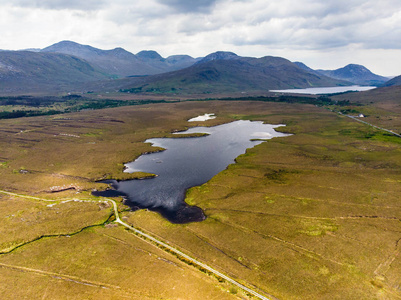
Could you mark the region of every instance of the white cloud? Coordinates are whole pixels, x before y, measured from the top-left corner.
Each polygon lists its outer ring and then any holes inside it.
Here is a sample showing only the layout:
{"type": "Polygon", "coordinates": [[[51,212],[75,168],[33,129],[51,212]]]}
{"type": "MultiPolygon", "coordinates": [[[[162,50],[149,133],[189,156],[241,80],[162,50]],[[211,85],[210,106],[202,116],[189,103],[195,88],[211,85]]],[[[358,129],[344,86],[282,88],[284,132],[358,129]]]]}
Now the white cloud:
{"type": "Polygon", "coordinates": [[[191,13],[196,12],[196,13],[200,12],[205,13],[210,12],[210,11],[217,1],[218,0],[158,0],[159,3],[169,7],[173,9],[174,11],[182,13],[191,13]]]}
{"type": "Polygon", "coordinates": [[[326,60],[339,62],[344,60],[357,63],[354,59],[371,59],[370,65],[382,71],[386,65],[387,74],[396,74],[401,65],[385,63],[380,55],[387,55],[386,60],[395,59],[401,48],[401,2],[397,0],[383,0],[379,1],[365,0],[286,0],[276,1],[254,0],[146,0],[90,0],[86,1],[70,0],[18,0],[12,1],[0,0],[0,24],[2,31],[0,38],[0,49],[14,49],[47,46],[58,41],[67,39],[105,49],[121,46],[134,53],[144,49],[153,49],[165,56],[181,53],[196,56],[203,56],[218,50],[234,51],[241,55],[252,56],[277,55],[292,59],[302,58],[307,61],[319,62],[319,57],[326,60]],[[335,57],[340,52],[343,58],[335,57]],[[379,53],[376,59],[373,53],[379,53]]]}
{"type": "MultiPolygon", "coordinates": [[[[83,1],[79,0],[13,0],[12,5],[16,7],[31,8],[37,8],[53,10],[62,10],[66,9],[81,10],[97,10],[103,7],[107,4],[107,0],[87,0],[83,1]]],[[[1,0],[0,5],[8,4],[10,1],[5,0],[1,0]]]]}

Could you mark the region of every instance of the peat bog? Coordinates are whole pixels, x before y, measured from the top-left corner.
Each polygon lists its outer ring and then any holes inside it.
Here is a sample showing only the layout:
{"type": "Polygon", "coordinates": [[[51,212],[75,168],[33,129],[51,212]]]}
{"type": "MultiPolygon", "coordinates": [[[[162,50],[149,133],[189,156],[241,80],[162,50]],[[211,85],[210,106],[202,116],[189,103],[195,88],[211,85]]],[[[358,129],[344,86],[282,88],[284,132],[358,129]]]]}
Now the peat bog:
{"type": "Polygon", "coordinates": [[[98,191],[92,193],[97,196],[119,196],[124,195],[126,199],[125,203],[133,209],[144,208],[159,212],[172,223],[184,223],[201,221],[206,218],[203,212],[199,207],[187,205],[184,200],[187,188],[202,185],[235,161],[238,156],[245,153],[246,149],[251,148],[263,142],[263,140],[287,135],[273,130],[283,125],[272,125],[248,121],[241,120],[213,127],[194,127],[179,134],[185,134],[204,133],[208,135],[200,137],[162,138],[145,140],[154,146],[166,149],[165,151],[144,154],[134,161],[126,164],[126,171],[131,173],[136,172],[145,172],[155,174],[155,177],[122,181],[112,180],[102,181],[111,185],[114,190],[98,191]]]}

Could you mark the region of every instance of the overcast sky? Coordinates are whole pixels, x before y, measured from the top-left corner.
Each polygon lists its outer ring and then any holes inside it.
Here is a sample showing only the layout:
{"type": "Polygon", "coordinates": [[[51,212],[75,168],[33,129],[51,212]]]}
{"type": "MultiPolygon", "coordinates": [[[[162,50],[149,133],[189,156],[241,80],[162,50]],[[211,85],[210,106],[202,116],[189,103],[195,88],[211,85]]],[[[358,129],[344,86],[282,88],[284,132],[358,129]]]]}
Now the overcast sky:
{"type": "Polygon", "coordinates": [[[42,48],[63,40],[69,40],[103,49],[111,49],[119,46],[134,53],[144,50],[155,50],[165,57],[176,54],[187,54],[197,58],[219,50],[231,51],[243,56],[263,57],[267,55],[280,56],[293,61],[302,61],[312,68],[335,69],[350,63],[362,64],[377,74],[388,76],[401,74],[401,0],[216,0],[45,0],[0,0],[0,49],[14,50],[28,48],[42,48]]]}

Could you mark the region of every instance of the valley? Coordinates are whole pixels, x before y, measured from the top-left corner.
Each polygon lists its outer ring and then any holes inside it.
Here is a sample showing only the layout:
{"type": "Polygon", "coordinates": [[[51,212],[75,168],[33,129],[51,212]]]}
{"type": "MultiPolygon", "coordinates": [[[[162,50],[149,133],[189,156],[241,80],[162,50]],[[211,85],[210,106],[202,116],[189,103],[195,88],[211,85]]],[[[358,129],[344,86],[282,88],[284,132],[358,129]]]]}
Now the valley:
{"type": "MultiPolygon", "coordinates": [[[[282,57],[266,56],[260,58],[240,56],[232,52],[218,51],[197,59],[183,54],[164,57],[151,49],[133,54],[121,48],[103,50],[69,41],[64,41],[45,48],[28,51],[0,51],[0,271],[0,296],[4,299],[40,298],[135,299],[401,299],[400,287],[401,155],[401,91],[399,77],[388,78],[374,74],[363,66],[354,64],[335,70],[314,70],[301,63],[294,63],[282,57]],[[170,222],[153,206],[143,206],[109,190],[108,181],[120,186],[125,181],[158,176],[145,169],[131,173],[124,172],[126,165],[145,153],[162,151],[163,143],[154,148],[149,142],[174,137],[180,132],[190,129],[188,137],[205,140],[204,133],[194,133],[191,128],[205,125],[211,131],[229,124],[243,123],[285,125],[274,129],[285,137],[256,142],[202,182],[185,186],[181,192],[185,208],[197,206],[203,217],[185,222],[170,222]],[[296,94],[304,89],[329,87],[347,89],[357,84],[368,90],[359,92],[336,92],[320,95],[296,94]],[[97,197],[105,191],[108,197],[97,197]]],[[[231,139],[225,144],[215,141],[206,147],[205,157],[211,159],[213,149],[221,153],[234,143],[231,139]]],[[[167,182],[168,188],[162,189],[158,201],[166,201],[165,189],[175,190],[173,184],[167,182]]],[[[269,136],[264,130],[258,129],[253,139],[269,136]]],[[[202,168],[187,164],[191,174],[202,168]]],[[[154,161],[162,167],[169,164],[160,159],[154,161]]],[[[239,129],[230,129],[236,137],[239,129]]],[[[154,196],[146,194],[144,201],[154,196]]]]}
{"type": "Polygon", "coordinates": [[[41,96],[77,94],[81,96],[116,93],[138,94],[144,96],[160,95],[182,97],[198,95],[202,98],[212,95],[240,93],[263,95],[273,89],[286,89],[337,86],[366,85],[381,86],[390,79],[373,73],[363,66],[352,64],[337,70],[314,70],[299,62],[292,62],[282,57],[266,56],[258,58],[252,57],[243,57],[231,52],[218,51],[196,59],[186,54],[174,55],[164,58],[152,50],[144,50],[134,54],[122,48],[104,50],[70,41],[63,41],[44,48],[31,51],[0,51],[0,96],[19,96],[24,95],[41,96]]]}
{"type": "MultiPolygon", "coordinates": [[[[113,207],[103,199],[91,196],[91,191],[108,187],[95,181],[107,178],[123,178],[123,164],[152,149],[142,142],[148,138],[163,137],[175,131],[198,125],[211,126],[241,119],[288,125],[279,129],[292,135],[283,139],[273,139],[250,149],[225,170],[206,183],[187,192],[186,203],[201,207],[207,216],[206,221],[181,225],[170,223],[155,212],[144,210],[131,211],[117,197],[119,216],[126,223],[164,241],[270,299],[360,299],[399,298],[399,224],[400,140],[383,132],[311,104],[283,103],[234,99],[230,101],[190,101],[88,110],[60,115],[0,120],[1,165],[2,189],[17,194],[32,195],[31,199],[9,194],[0,194],[3,225],[1,232],[0,275],[7,288],[1,290],[2,297],[36,295],[52,297],[77,293],[93,298],[128,297],[132,299],[185,298],[198,299],[231,299],[252,297],[239,288],[189,266],[150,244],[144,243],[134,235],[113,223],[113,207]],[[190,118],[213,111],[217,118],[202,122],[186,122],[190,118]],[[38,282],[27,290],[17,290],[17,285],[38,282]],[[52,187],[73,187],[52,193],[52,187]]],[[[359,101],[370,91],[361,93],[336,96],[359,101]]],[[[370,104],[356,107],[360,110],[374,109],[370,104]]]]}
{"type": "Polygon", "coordinates": [[[44,1],[0,1],[0,221],[0,299],[73,300],[401,300],[401,42],[401,1],[254,0],[44,1]]]}

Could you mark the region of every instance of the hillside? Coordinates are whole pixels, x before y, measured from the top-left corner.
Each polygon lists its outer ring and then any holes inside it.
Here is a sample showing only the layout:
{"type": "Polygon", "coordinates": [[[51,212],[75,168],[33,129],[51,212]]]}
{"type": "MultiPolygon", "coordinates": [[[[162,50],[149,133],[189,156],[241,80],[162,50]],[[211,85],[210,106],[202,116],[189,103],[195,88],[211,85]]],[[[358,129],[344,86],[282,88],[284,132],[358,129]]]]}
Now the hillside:
{"type": "Polygon", "coordinates": [[[188,55],[173,55],[166,58],[165,61],[169,66],[175,70],[183,69],[192,65],[200,60],[202,58],[194,58],[188,55]]]}
{"type": "Polygon", "coordinates": [[[386,87],[387,86],[401,86],[401,75],[399,76],[398,76],[384,83],[382,86],[386,87]]]}
{"type": "Polygon", "coordinates": [[[309,72],[316,74],[321,74],[333,78],[348,81],[360,85],[366,85],[379,86],[388,81],[388,78],[373,73],[365,67],[361,65],[354,64],[350,64],[342,68],[334,70],[323,70],[321,69],[315,70],[309,67],[301,62],[293,62],[298,66],[303,69],[309,72]]]}
{"type": "Polygon", "coordinates": [[[219,51],[212,53],[201,59],[197,62],[197,64],[201,64],[212,61],[217,60],[231,60],[240,59],[241,57],[236,54],[232,52],[222,51],[219,51]]]}
{"type": "Polygon", "coordinates": [[[311,73],[317,74],[321,74],[319,72],[309,67],[303,63],[301,62],[294,62],[294,64],[295,64],[299,67],[311,73]]]}
{"type": "Polygon", "coordinates": [[[146,92],[159,92],[164,93],[168,92],[177,93],[219,93],[230,92],[265,91],[272,89],[305,88],[310,87],[326,86],[349,85],[347,82],[326,77],[326,76],[313,74],[302,69],[284,58],[267,56],[262,58],[253,58],[241,57],[234,55],[222,55],[221,51],[219,54],[212,53],[196,64],[188,68],[177,71],[164,74],[147,77],[140,81],[128,84],[123,88],[125,91],[137,93],[146,92]]]}
{"type": "Polygon", "coordinates": [[[89,62],[104,72],[118,77],[122,77],[136,75],[146,75],[159,73],[158,69],[151,66],[144,62],[133,54],[121,48],[116,48],[112,50],[103,50],[69,41],[63,41],[40,50],[43,52],[61,53],[76,56],[89,62]]]}
{"type": "Polygon", "coordinates": [[[136,54],[136,55],[121,48],[117,48],[110,50],[103,50],[86,45],[82,45],[71,41],[62,41],[41,50],[41,52],[48,52],[68,54],[78,57],[87,61],[104,72],[118,77],[149,75],[153,75],[188,67],[196,62],[196,59],[189,56],[175,56],[166,59],[162,57],[155,51],[142,51],[136,54]]]}
{"type": "Polygon", "coordinates": [[[108,76],[96,69],[86,61],[70,55],[54,53],[42,53],[27,51],[0,51],[0,91],[4,94],[9,94],[39,92],[47,92],[52,93],[55,91],[64,91],[90,81],[106,80],[108,76]]]}
{"type": "Polygon", "coordinates": [[[198,61],[194,58],[188,55],[175,55],[164,58],[158,53],[152,50],[143,50],[136,54],[137,57],[148,65],[157,70],[157,73],[163,73],[177,70],[189,67],[198,61]]]}
{"type": "MultiPolygon", "coordinates": [[[[379,85],[388,79],[374,74],[363,66],[351,64],[343,68],[331,71],[327,70],[314,70],[299,62],[293,63],[284,58],[268,56],[260,58],[242,57],[230,52],[219,51],[197,59],[187,55],[175,55],[164,58],[156,51],[146,50],[133,54],[121,48],[110,50],[103,50],[69,41],[63,41],[38,51],[1,51],[0,70],[1,76],[0,93],[29,93],[35,91],[50,93],[67,90],[75,92],[86,91],[123,91],[133,93],[209,94],[223,93],[264,92],[274,89],[286,89],[359,84],[364,85],[379,85]]],[[[388,84],[397,84],[397,77],[388,84]]]]}
{"type": "Polygon", "coordinates": [[[344,67],[334,70],[315,70],[318,72],[329,77],[335,78],[337,79],[349,81],[359,85],[367,85],[378,86],[386,82],[389,79],[387,78],[373,73],[365,67],[361,65],[354,64],[350,64],[344,67]]]}

